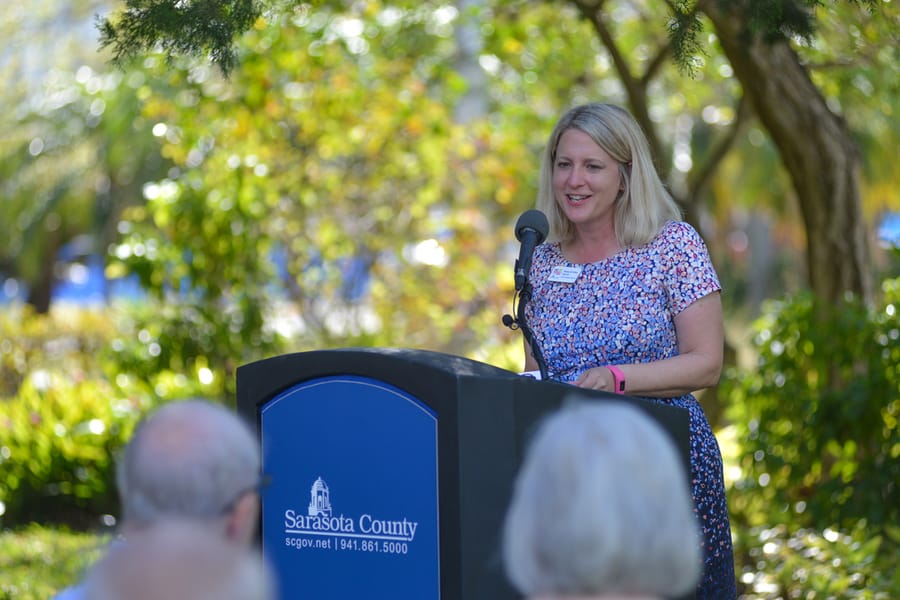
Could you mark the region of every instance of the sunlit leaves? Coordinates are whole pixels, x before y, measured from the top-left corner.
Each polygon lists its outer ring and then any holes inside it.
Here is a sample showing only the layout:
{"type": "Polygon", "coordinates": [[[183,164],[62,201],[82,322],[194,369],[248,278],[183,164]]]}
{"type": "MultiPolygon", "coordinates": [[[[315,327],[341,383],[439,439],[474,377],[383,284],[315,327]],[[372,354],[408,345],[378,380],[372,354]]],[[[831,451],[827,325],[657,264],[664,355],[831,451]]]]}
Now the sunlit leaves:
{"type": "Polygon", "coordinates": [[[792,597],[820,598],[828,597],[877,599],[894,597],[897,589],[895,570],[896,556],[890,549],[898,540],[888,540],[885,536],[873,534],[864,520],[845,530],[823,527],[817,529],[779,526],[752,528],[746,538],[738,537],[735,544],[738,551],[747,551],[751,561],[737,577],[747,587],[749,596],[760,599],[792,597]]]}
{"type": "MultiPolygon", "coordinates": [[[[811,76],[833,108],[845,116],[867,158],[863,163],[867,188],[885,184],[896,188],[900,181],[890,153],[882,150],[900,145],[900,122],[898,118],[900,90],[900,9],[896,3],[880,2],[869,10],[850,2],[835,2],[817,13],[819,25],[816,40],[798,48],[810,68],[811,76]]],[[[869,215],[886,208],[897,210],[900,206],[900,198],[891,194],[877,194],[869,192],[863,195],[864,207],[869,215]]]]}
{"type": "MultiPolygon", "coordinates": [[[[522,174],[533,170],[533,157],[520,144],[518,131],[476,124],[466,129],[454,125],[446,85],[431,56],[417,52],[427,47],[439,52],[446,39],[414,11],[387,26],[377,19],[367,20],[362,29],[373,48],[383,39],[392,38],[389,55],[358,56],[342,37],[333,35],[338,19],[322,9],[248,33],[242,67],[229,81],[191,76],[191,65],[165,76],[193,100],[185,105],[174,92],[158,95],[148,100],[146,118],[180,134],[161,137],[163,152],[177,164],[170,183],[157,183],[175,194],[150,194],[145,214],[134,213],[136,225],[128,243],[157,248],[153,257],[127,254],[126,261],[162,299],[185,294],[195,303],[228,306],[237,297],[246,299],[245,307],[260,316],[286,304],[295,313],[303,347],[360,343],[437,348],[465,353],[500,333],[499,312],[507,294],[491,280],[489,269],[508,252],[496,230],[497,216],[505,226],[521,206],[522,174]],[[472,323],[482,313],[495,323],[484,331],[474,331],[472,323]],[[414,46],[401,46],[398,31],[413,33],[414,46]]],[[[240,334],[247,337],[257,325],[247,321],[240,334]]]]}
{"type": "Polygon", "coordinates": [[[729,378],[729,388],[734,390],[732,416],[747,449],[741,465],[745,477],[735,485],[739,492],[732,497],[738,512],[752,518],[775,518],[769,507],[783,507],[783,519],[812,524],[833,523],[848,526],[862,518],[876,525],[896,520],[898,464],[888,458],[900,441],[895,413],[900,399],[900,381],[897,377],[898,345],[891,339],[900,336],[897,314],[889,308],[897,302],[897,280],[886,280],[883,302],[875,310],[850,299],[823,324],[814,314],[815,303],[805,295],[779,305],[758,324],[755,344],[760,356],[757,368],[735,379],[729,378]]]}

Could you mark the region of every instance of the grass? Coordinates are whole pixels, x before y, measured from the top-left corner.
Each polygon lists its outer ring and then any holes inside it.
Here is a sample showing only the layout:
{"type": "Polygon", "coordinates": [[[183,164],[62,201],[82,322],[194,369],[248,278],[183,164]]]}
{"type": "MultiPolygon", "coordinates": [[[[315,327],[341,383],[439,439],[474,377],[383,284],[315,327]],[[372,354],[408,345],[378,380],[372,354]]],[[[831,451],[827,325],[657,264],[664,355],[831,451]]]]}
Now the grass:
{"type": "Polygon", "coordinates": [[[19,529],[0,531],[0,600],[46,600],[62,589],[79,581],[87,568],[99,558],[110,538],[110,534],[85,533],[30,525],[19,529]]]}

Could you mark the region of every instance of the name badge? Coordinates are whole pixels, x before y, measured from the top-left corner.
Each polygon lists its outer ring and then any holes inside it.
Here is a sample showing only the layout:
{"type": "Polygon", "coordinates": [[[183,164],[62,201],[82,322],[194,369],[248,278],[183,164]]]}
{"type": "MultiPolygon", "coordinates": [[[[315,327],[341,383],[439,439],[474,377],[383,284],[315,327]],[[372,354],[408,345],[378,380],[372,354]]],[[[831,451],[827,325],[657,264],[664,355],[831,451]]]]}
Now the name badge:
{"type": "Polygon", "coordinates": [[[567,266],[556,266],[552,268],[549,278],[549,281],[553,282],[568,283],[574,283],[582,273],[583,266],[565,267],[567,266]]]}

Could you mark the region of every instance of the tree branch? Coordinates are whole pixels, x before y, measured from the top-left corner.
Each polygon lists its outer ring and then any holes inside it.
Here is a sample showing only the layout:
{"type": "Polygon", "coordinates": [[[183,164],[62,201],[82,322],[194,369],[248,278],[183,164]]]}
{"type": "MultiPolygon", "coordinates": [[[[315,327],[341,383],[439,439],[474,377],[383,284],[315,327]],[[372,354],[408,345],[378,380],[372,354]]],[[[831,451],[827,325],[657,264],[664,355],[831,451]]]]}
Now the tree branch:
{"type": "Polygon", "coordinates": [[[716,143],[711,151],[698,169],[692,169],[688,182],[689,196],[686,201],[693,205],[698,203],[713,176],[744,128],[752,112],[746,96],[742,94],[738,100],[735,112],[735,118],[725,134],[716,143]]]}
{"type": "Polygon", "coordinates": [[[206,52],[226,77],[237,62],[234,46],[235,38],[250,28],[261,14],[261,8],[258,0],[194,0],[187,2],[180,0],[126,0],[126,7],[109,18],[97,18],[97,27],[100,33],[100,49],[111,47],[113,55],[112,63],[121,65],[139,55],[160,48],[170,61],[178,54],[197,56],[206,52]]]}
{"type": "Polygon", "coordinates": [[[585,18],[591,23],[603,44],[609,53],[616,71],[628,97],[629,108],[647,136],[654,159],[661,174],[666,177],[669,170],[668,163],[653,122],[650,117],[647,99],[647,89],[651,78],[658,70],[665,53],[661,52],[655,57],[644,76],[638,79],[633,75],[624,55],[619,49],[603,17],[602,8],[603,2],[592,2],[584,0],[571,0],[585,18]]]}

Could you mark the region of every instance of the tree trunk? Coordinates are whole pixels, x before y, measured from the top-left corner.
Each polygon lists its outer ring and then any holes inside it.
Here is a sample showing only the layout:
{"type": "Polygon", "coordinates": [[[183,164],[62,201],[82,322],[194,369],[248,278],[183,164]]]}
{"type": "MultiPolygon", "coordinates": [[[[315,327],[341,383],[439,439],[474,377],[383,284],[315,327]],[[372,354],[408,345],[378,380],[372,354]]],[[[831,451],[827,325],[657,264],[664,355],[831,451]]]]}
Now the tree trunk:
{"type": "Polygon", "coordinates": [[[37,314],[49,314],[53,290],[56,283],[55,269],[57,253],[60,246],[59,237],[55,231],[47,234],[41,254],[38,272],[34,278],[28,282],[29,286],[26,303],[34,308],[37,314]]]}
{"type": "Polygon", "coordinates": [[[859,157],[845,121],[829,109],[823,96],[787,41],[766,42],[750,35],[738,3],[725,4],[716,0],[700,0],[697,5],[712,21],[721,45],[758,117],[776,146],[791,179],[802,213],[806,232],[808,277],[812,292],[827,305],[836,306],[848,291],[867,301],[871,299],[872,289],[867,232],[861,209],[858,175],[859,157]]]}

